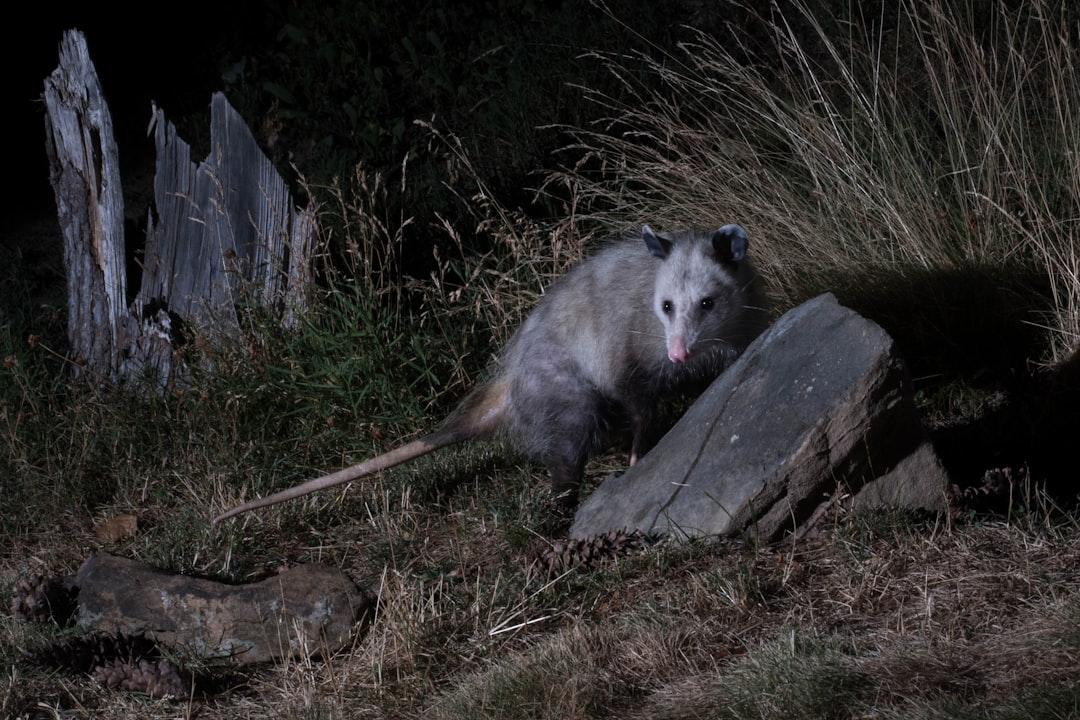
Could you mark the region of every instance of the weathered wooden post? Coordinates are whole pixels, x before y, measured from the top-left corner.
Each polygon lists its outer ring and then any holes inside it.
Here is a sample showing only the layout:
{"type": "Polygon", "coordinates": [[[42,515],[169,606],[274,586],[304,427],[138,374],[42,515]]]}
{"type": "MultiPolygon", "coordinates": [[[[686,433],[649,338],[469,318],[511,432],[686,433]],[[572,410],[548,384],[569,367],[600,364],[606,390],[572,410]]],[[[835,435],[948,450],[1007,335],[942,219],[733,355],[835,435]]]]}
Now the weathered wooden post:
{"type": "Polygon", "coordinates": [[[131,315],[127,311],[123,226],[123,206],[117,152],[110,115],[83,34],[69,30],[61,39],[59,67],[45,80],[47,150],[50,162],[50,178],[56,197],[68,284],[68,333],[71,351],[78,367],[88,367],[114,381],[120,378],[131,315]]]}
{"type": "Polygon", "coordinates": [[[154,108],[156,163],[154,195],[139,290],[129,308],[126,299],[122,200],[116,148],[109,114],[82,34],[69,30],[61,43],[60,65],[46,81],[48,150],[64,241],[69,293],[69,340],[78,364],[112,381],[149,377],[159,389],[183,379],[185,371],[175,352],[183,335],[197,334],[215,343],[238,339],[240,329],[235,308],[241,302],[275,310],[283,327],[294,327],[307,305],[316,224],[313,209],[296,210],[285,182],[259,148],[250,130],[220,92],[213,96],[211,106],[211,153],[198,165],[190,159],[190,147],[158,108],[154,108]]]}

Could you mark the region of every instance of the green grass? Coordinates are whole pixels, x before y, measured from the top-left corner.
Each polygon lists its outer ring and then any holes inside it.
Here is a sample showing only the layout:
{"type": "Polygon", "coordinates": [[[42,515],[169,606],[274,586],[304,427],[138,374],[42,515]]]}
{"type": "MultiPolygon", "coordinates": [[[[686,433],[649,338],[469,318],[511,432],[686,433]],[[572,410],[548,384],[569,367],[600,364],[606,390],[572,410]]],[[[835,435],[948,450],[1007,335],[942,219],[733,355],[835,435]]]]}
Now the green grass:
{"type": "MultiPolygon", "coordinates": [[[[610,109],[614,125],[576,129],[584,164],[552,176],[565,217],[541,223],[506,205],[472,166],[467,144],[428,128],[456,169],[476,179],[466,229],[448,220],[436,226],[425,278],[401,273],[410,218],[399,211],[407,170],[393,182],[362,167],[340,184],[310,190],[322,203],[320,286],[312,312],[295,332],[284,333],[258,311],[244,314],[244,341],[233,347],[198,347],[190,385],[156,397],[69,380],[54,269],[40,253],[0,255],[5,288],[0,325],[0,467],[6,505],[0,517],[0,599],[27,573],[71,574],[91,551],[107,550],[182,572],[246,582],[286,563],[319,562],[338,567],[379,596],[378,615],[353,645],[321,660],[289,660],[250,672],[241,685],[188,705],[108,692],[86,678],[57,676],[26,661],[23,654],[62,633],[0,615],[0,716],[128,717],[439,718],[1055,718],[1075,714],[1077,695],[1080,517],[1030,484],[1004,514],[927,518],[898,513],[834,518],[817,539],[766,546],[734,540],[656,546],[634,556],[550,579],[530,563],[552,527],[546,477],[496,443],[455,448],[342,488],[210,526],[209,519],[234,504],[359,460],[432,427],[479,378],[543,288],[605,233],[649,221],[664,227],[742,222],[780,310],[826,288],[888,327],[923,376],[920,410],[939,431],[988,418],[1009,430],[1037,417],[1030,407],[1010,422],[995,417],[1026,400],[1007,378],[1068,355],[1075,345],[1074,169],[1064,161],[1078,153],[1072,37],[1046,3],[1012,14],[997,6],[967,21],[937,5],[904,3],[886,17],[825,18],[795,4],[788,19],[761,20],[737,40],[699,36],[657,60],[630,55],[593,58],[624,81],[623,94],[589,95],[610,109]],[[116,544],[97,539],[94,526],[118,513],[136,513],[141,530],[116,544]]],[[[603,455],[587,471],[590,486],[623,461],[603,455]]]]}

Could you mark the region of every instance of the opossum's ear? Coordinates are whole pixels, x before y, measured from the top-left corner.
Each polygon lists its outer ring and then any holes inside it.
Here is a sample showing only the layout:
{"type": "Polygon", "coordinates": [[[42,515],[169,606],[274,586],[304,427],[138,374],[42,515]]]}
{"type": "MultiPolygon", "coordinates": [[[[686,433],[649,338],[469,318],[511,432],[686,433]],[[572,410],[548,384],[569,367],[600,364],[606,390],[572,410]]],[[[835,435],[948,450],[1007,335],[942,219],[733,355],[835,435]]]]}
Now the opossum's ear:
{"type": "Polygon", "coordinates": [[[718,261],[731,264],[738,263],[745,258],[748,246],[748,237],[745,229],[738,224],[728,224],[715,231],[712,237],[712,245],[718,261]]]}
{"type": "Polygon", "coordinates": [[[672,243],[669,239],[658,236],[647,223],[642,228],[642,237],[651,254],[657,258],[664,259],[668,256],[672,247],[672,243]]]}

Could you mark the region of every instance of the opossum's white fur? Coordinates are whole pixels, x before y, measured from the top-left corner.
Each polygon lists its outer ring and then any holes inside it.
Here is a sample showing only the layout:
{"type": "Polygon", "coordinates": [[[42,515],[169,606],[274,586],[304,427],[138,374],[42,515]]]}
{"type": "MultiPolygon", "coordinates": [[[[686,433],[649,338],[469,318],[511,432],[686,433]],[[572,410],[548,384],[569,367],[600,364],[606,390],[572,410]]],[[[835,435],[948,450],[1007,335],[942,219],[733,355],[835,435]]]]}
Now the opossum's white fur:
{"type": "Polygon", "coordinates": [[[640,239],[622,240],[605,247],[554,283],[507,344],[490,379],[473,390],[435,433],[359,464],[240,506],[216,518],[215,523],[227,517],[336,485],[383,469],[453,443],[501,434],[530,456],[543,462],[551,472],[554,489],[568,504],[574,503],[586,460],[600,442],[607,417],[622,412],[629,419],[633,437],[631,463],[648,447],[650,423],[659,398],[717,374],[763,329],[767,316],[756,275],[746,258],[747,234],[739,225],[727,225],[715,231],[660,234],[645,225],[640,239]]]}

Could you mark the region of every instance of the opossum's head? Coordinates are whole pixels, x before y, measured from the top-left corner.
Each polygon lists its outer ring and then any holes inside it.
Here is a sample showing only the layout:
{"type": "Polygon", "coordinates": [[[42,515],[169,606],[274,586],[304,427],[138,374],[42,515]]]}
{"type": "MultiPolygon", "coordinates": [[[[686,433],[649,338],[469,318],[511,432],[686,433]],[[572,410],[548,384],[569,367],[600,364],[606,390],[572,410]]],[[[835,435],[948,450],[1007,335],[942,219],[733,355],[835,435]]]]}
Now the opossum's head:
{"type": "Polygon", "coordinates": [[[658,235],[647,225],[643,226],[643,239],[651,254],[660,260],[656,275],[653,308],[665,329],[668,359],[681,366],[701,351],[720,348],[729,341],[723,336],[730,319],[743,312],[739,273],[740,265],[745,262],[748,245],[747,233],[740,225],[730,224],[708,233],[686,233],[670,236],[658,235]]]}

